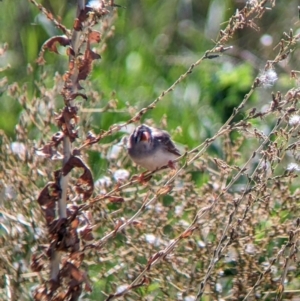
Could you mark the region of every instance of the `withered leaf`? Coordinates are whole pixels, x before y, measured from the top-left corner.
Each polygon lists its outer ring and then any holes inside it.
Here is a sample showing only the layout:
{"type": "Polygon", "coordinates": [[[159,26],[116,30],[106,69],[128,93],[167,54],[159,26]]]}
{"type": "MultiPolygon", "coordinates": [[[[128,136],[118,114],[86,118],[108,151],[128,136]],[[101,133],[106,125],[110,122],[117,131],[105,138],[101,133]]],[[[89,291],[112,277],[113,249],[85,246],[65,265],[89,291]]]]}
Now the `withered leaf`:
{"type": "Polygon", "coordinates": [[[162,251],[160,251],[156,253],[152,256],[151,255],[150,259],[148,260],[147,267],[149,270],[150,268],[153,263],[154,262],[159,258],[163,256],[164,256],[164,252],[162,251]]]}
{"type": "MultiPolygon", "coordinates": [[[[80,11],[79,16],[78,14],[78,19],[80,23],[82,23],[87,20],[88,14],[91,10],[92,11],[91,7],[86,6],[85,9],[81,10],[80,11]]],[[[79,25],[80,24],[75,24],[78,26],[76,26],[78,29],[79,25]]],[[[75,27],[74,29],[76,30],[75,27]]]]}
{"type": "MultiPolygon", "coordinates": [[[[46,61],[45,60],[43,56],[43,52],[40,52],[39,56],[36,60],[35,62],[39,65],[44,65],[46,61]]],[[[40,299],[36,299],[34,300],[38,300],[40,299]]]]}
{"type": "Polygon", "coordinates": [[[55,216],[56,204],[55,202],[59,199],[60,195],[60,190],[57,184],[53,182],[49,182],[42,190],[38,198],[38,202],[42,209],[46,219],[48,226],[54,220],[55,216]]]}
{"type": "Polygon", "coordinates": [[[69,276],[77,281],[77,285],[78,284],[82,283],[85,279],[85,275],[84,272],[80,271],[75,265],[67,261],[63,268],[61,272],[61,274],[64,278],[65,277],[69,276]]]}
{"type": "Polygon", "coordinates": [[[48,298],[47,291],[46,287],[42,286],[40,287],[38,287],[35,291],[33,295],[34,300],[39,301],[47,300],[48,298]]]}
{"type": "Polygon", "coordinates": [[[79,224],[79,220],[80,219],[76,218],[70,223],[71,228],[76,229],[78,228],[79,224]]]}
{"type": "Polygon", "coordinates": [[[62,241],[60,250],[70,250],[71,252],[75,252],[79,251],[80,245],[80,243],[76,229],[69,229],[69,231],[67,231],[63,241],[62,241]]]}
{"type": "Polygon", "coordinates": [[[42,258],[42,255],[36,256],[38,255],[34,254],[32,255],[31,266],[31,270],[34,272],[40,272],[43,268],[44,264],[45,264],[42,258]]]}
{"type": "Polygon", "coordinates": [[[45,157],[50,159],[53,160],[61,160],[63,157],[60,152],[57,151],[55,147],[55,143],[51,142],[38,149],[35,149],[35,153],[39,156],[45,157]]]}
{"type": "Polygon", "coordinates": [[[60,195],[60,191],[58,186],[57,186],[55,182],[49,182],[42,190],[38,198],[38,202],[40,206],[46,206],[50,203],[57,201],[60,195]]]}
{"type": "Polygon", "coordinates": [[[134,175],[132,178],[132,180],[137,181],[143,185],[145,185],[151,180],[152,176],[153,175],[148,175],[143,173],[139,175],[134,175]]]}
{"type": "Polygon", "coordinates": [[[164,195],[168,193],[172,190],[172,186],[170,185],[166,185],[168,186],[165,186],[161,188],[157,191],[157,195],[159,196],[160,195],[164,195]]]}
{"type": "Polygon", "coordinates": [[[53,221],[49,226],[49,233],[53,234],[61,232],[59,233],[65,232],[65,231],[67,223],[67,219],[65,218],[60,218],[58,219],[53,221]]]}
{"type": "Polygon", "coordinates": [[[90,44],[91,43],[99,43],[101,40],[101,36],[100,32],[96,31],[90,31],[88,36],[90,44]]]}
{"type": "Polygon", "coordinates": [[[122,226],[124,222],[120,219],[119,219],[116,224],[114,230],[115,233],[117,233],[117,232],[121,226],[122,226]]]}
{"type": "Polygon", "coordinates": [[[37,60],[36,61],[39,65],[43,65],[45,62],[44,57],[44,53],[46,49],[50,49],[48,50],[55,53],[58,53],[57,48],[57,43],[64,47],[70,45],[70,41],[68,37],[64,35],[60,36],[56,36],[52,37],[46,41],[45,42],[42,47],[37,60]]]}
{"type": "Polygon", "coordinates": [[[75,54],[74,49],[70,46],[66,48],[66,55],[70,57],[71,56],[75,56],[75,54]]]}
{"type": "Polygon", "coordinates": [[[78,81],[83,80],[85,80],[91,71],[92,69],[92,64],[93,60],[100,59],[101,57],[100,55],[92,51],[89,47],[89,43],[87,43],[87,47],[84,54],[84,57],[80,64],[78,68],[79,69],[78,80],[78,81]]]}
{"type": "Polygon", "coordinates": [[[57,43],[64,47],[70,45],[70,41],[68,37],[64,35],[60,36],[54,36],[49,39],[46,41],[45,42],[42,47],[44,49],[49,49],[49,51],[53,52],[58,53],[57,48],[57,43]]]}
{"type": "Polygon", "coordinates": [[[79,18],[76,18],[73,25],[73,29],[76,31],[78,31],[82,30],[83,27],[81,22],[79,18]]]}
{"type": "Polygon", "coordinates": [[[78,108],[76,107],[70,107],[66,106],[60,114],[55,118],[58,122],[58,126],[62,129],[63,133],[69,137],[72,143],[78,136],[78,132],[75,128],[78,122],[78,118],[77,114],[78,108]]]}
{"type": "Polygon", "coordinates": [[[224,161],[218,158],[213,158],[213,159],[215,163],[222,173],[227,174],[231,172],[232,170],[232,166],[229,165],[224,161]]]}
{"type": "Polygon", "coordinates": [[[122,203],[124,202],[124,198],[115,196],[109,196],[108,198],[111,203],[122,203]]]}
{"type": "Polygon", "coordinates": [[[87,134],[86,141],[85,139],[85,144],[92,144],[98,142],[97,136],[92,132],[90,130],[87,134]]]}
{"type": "Polygon", "coordinates": [[[143,226],[143,222],[136,220],[135,219],[132,223],[132,225],[138,228],[144,227],[143,226]]]}
{"type": "Polygon", "coordinates": [[[81,232],[80,230],[80,235],[83,240],[88,241],[92,241],[94,238],[92,232],[92,227],[89,225],[87,225],[81,232]]]}
{"type": "Polygon", "coordinates": [[[73,261],[77,261],[81,263],[83,261],[84,257],[84,252],[75,252],[70,254],[70,259],[73,261]]]}
{"type": "Polygon", "coordinates": [[[92,288],[91,284],[87,281],[85,283],[85,288],[84,286],[85,291],[90,292],[92,292],[92,288]]]}
{"type": "Polygon", "coordinates": [[[185,231],[184,231],[180,237],[182,238],[186,238],[190,237],[193,233],[195,229],[196,228],[191,228],[193,229],[189,229],[185,231]]]}
{"type": "Polygon", "coordinates": [[[62,141],[64,136],[63,132],[60,131],[56,133],[52,136],[52,142],[54,142],[54,145],[57,146],[58,146],[58,144],[62,141]]]}
{"type": "Polygon", "coordinates": [[[84,171],[77,181],[75,189],[78,194],[82,194],[83,196],[84,201],[85,201],[90,198],[93,192],[94,188],[94,184],[92,175],[91,171],[88,167],[82,160],[80,157],[75,156],[71,156],[67,163],[63,166],[62,172],[64,176],[66,175],[75,167],[84,169],[84,171]]]}
{"type": "Polygon", "coordinates": [[[70,100],[72,100],[78,97],[79,96],[80,96],[84,99],[87,100],[88,98],[85,94],[81,93],[74,93],[70,96],[70,100]]]}
{"type": "Polygon", "coordinates": [[[90,57],[92,60],[96,60],[101,58],[101,55],[91,50],[89,51],[90,57]]]}
{"type": "Polygon", "coordinates": [[[276,289],[277,294],[280,294],[284,292],[284,286],[280,283],[278,286],[277,291],[276,289]]]}
{"type": "Polygon", "coordinates": [[[50,245],[47,251],[47,255],[51,258],[55,251],[64,251],[77,252],[79,249],[79,240],[77,232],[77,230],[72,228],[68,227],[68,220],[65,218],[60,218],[60,219],[53,221],[53,222],[49,227],[49,231],[52,237],[52,240],[50,245]]]}
{"type": "Polygon", "coordinates": [[[77,148],[74,148],[72,152],[72,155],[75,156],[81,156],[81,150],[77,148]]]}
{"type": "MultiPolygon", "coordinates": [[[[60,286],[60,284],[58,280],[50,279],[49,284],[49,290],[52,292],[56,291],[60,286]]],[[[48,300],[47,298],[46,300],[48,300]]]]}

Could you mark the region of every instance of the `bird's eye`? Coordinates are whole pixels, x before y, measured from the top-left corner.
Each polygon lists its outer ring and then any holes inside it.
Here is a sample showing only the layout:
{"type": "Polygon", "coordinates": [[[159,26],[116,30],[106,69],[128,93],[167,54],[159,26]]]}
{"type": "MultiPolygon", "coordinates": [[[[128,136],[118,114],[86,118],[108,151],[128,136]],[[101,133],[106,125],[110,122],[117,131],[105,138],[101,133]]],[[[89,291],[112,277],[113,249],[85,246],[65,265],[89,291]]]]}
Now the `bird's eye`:
{"type": "Polygon", "coordinates": [[[138,133],[134,136],[135,140],[136,143],[140,142],[141,138],[141,137],[140,133],[138,133]]]}

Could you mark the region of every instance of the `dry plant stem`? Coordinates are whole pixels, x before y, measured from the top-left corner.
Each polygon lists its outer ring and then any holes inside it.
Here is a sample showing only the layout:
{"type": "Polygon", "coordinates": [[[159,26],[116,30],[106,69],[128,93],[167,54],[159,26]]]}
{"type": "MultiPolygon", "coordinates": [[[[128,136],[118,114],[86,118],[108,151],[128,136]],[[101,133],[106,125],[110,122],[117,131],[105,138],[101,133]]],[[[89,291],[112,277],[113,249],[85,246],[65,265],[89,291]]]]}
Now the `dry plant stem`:
{"type": "Polygon", "coordinates": [[[285,267],[281,277],[280,284],[281,288],[278,293],[276,297],[276,301],[278,300],[278,301],[282,299],[282,296],[284,292],[284,282],[286,278],[287,273],[291,263],[292,257],[293,256],[294,256],[297,251],[296,250],[296,241],[295,236],[296,236],[293,232],[292,236],[293,236],[290,242],[291,245],[288,257],[286,258],[285,267]]]}
{"type": "MultiPolygon", "coordinates": [[[[136,278],[128,287],[127,289],[122,292],[122,296],[123,295],[127,294],[133,287],[139,283],[139,282],[151,267],[162,259],[164,259],[167,255],[173,251],[175,247],[180,241],[189,236],[193,233],[193,231],[197,229],[201,225],[196,225],[199,220],[208,212],[212,209],[213,205],[200,209],[190,226],[163,250],[153,255],[149,261],[147,266],[136,278]]],[[[146,203],[145,202],[142,206],[132,218],[118,228],[117,231],[118,232],[125,228],[128,225],[134,221],[134,219],[138,217],[144,210],[148,206],[154,202],[158,197],[160,192],[164,187],[167,188],[175,180],[177,176],[187,165],[186,162],[162,187],[158,189],[155,196],[146,203]]],[[[103,247],[103,243],[106,243],[108,239],[115,235],[116,231],[113,231],[101,239],[99,243],[101,243],[101,247],[103,247]]],[[[121,296],[118,294],[115,296],[111,296],[106,300],[111,300],[121,296]]]]}
{"type": "MultiPolygon", "coordinates": [[[[144,277],[154,265],[158,263],[162,260],[166,258],[167,255],[171,253],[179,242],[187,237],[195,230],[200,227],[200,224],[196,225],[199,219],[204,217],[211,209],[212,205],[207,207],[203,208],[199,211],[192,224],[181,234],[175,239],[163,250],[158,252],[151,257],[148,261],[147,267],[137,276],[134,280],[121,294],[117,294],[109,296],[106,300],[112,300],[125,295],[131,291],[135,286],[142,282],[143,277],[144,277]]],[[[150,200],[146,205],[150,203],[153,200],[150,200]]]]}
{"type": "Polygon", "coordinates": [[[7,275],[5,275],[6,292],[7,300],[13,300],[15,299],[13,295],[13,290],[11,284],[10,277],[7,275]]]}
{"type": "Polygon", "coordinates": [[[48,18],[53,22],[55,26],[61,30],[64,34],[68,36],[70,35],[70,31],[58,21],[54,18],[52,14],[45,9],[42,5],[38,3],[34,0],[28,0],[33,4],[48,18]]]}
{"type": "MultiPolygon", "coordinates": [[[[198,60],[195,63],[191,64],[187,71],[181,75],[179,77],[168,89],[164,91],[150,104],[142,109],[134,116],[126,122],[120,125],[114,125],[107,131],[105,133],[99,134],[97,138],[94,143],[98,142],[105,137],[109,136],[130,124],[139,121],[144,114],[150,110],[155,108],[155,105],[161,100],[169,93],[174,90],[176,86],[182,82],[187,76],[193,72],[194,68],[201,64],[203,60],[208,59],[215,58],[219,56],[228,49],[223,46],[229,39],[233,37],[234,33],[240,28],[247,27],[247,26],[255,28],[253,20],[260,18],[264,14],[266,10],[265,6],[268,0],[264,0],[254,5],[249,9],[244,9],[238,12],[229,20],[228,25],[216,43],[216,46],[209,50],[198,60]]],[[[248,96],[246,95],[244,100],[237,110],[241,110],[251,95],[252,91],[250,91],[248,96]]],[[[276,59],[268,64],[271,65],[279,61],[281,56],[277,55],[276,59]]],[[[234,112],[232,117],[222,128],[222,129],[231,122],[232,118],[239,112],[234,112]]],[[[86,142],[79,147],[79,149],[82,149],[91,143],[86,142]]],[[[269,1],[272,7],[276,6],[274,1],[269,1]]],[[[285,48],[288,49],[288,46],[285,48]]],[[[283,48],[281,52],[282,54],[283,48]]]]}
{"type": "Polygon", "coordinates": [[[288,248],[290,248],[289,256],[286,260],[285,267],[282,275],[280,280],[280,284],[278,289],[276,292],[277,295],[275,300],[281,300],[282,296],[284,292],[284,283],[290,263],[293,257],[297,251],[296,243],[297,243],[296,237],[299,233],[299,227],[296,231],[291,231],[289,240],[281,249],[277,254],[276,258],[273,258],[269,265],[264,272],[264,273],[261,274],[256,282],[253,286],[249,291],[243,300],[244,301],[246,301],[253,291],[260,283],[263,279],[265,275],[269,273],[271,271],[271,267],[275,264],[288,248]],[[279,299],[277,298],[280,297],[279,299]]]}
{"type": "MultiPolygon", "coordinates": [[[[75,56],[77,55],[79,50],[80,42],[81,31],[79,31],[73,30],[72,35],[71,41],[72,47],[73,51],[74,49],[75,56]]],[[[82,11],[85,7],[85,0],[77,0],[77,16],[79,16],[81,9],[82,11]]],[[[75,78],[74,76],[73,78],[75,78]]]]}
{"type": "MultiPolygon", "coordinates": [[[[159,257],[152,263],[157,263],[160,258],[165,258],[166,255],[171,252],[180,240],[185,237],[185,233],[188,233],[189,231],[193,232],[198,226],[194,226],[201,216],[202,218],[204,211],[205,213],[213,208],[215,204],[218,200],[239,178],[254,158],[254,154],[259,153],[266,144],[270,141],[270,137],[278,128],[280,124],[281,120],[279,120],[269,135],[257,149],[240,170],[232,180],[224,189],[216,199],[214,203],[210,206],[202,209],[198,212],[194,220],[190,226],[180,235],[178,239],[174,240],[165,250],[161,251],[159,257]]],[[[140,208],[134,216],[115,231],[115,230],[111,232],[102,238],[99,242],[98,246],[103,247],[106,242],[118,232],[122,230],[134,221],[144,210],[147,206],[151,204],[157,199],[156,195],[140,208]]],[[[207,277],[204,281],[206,282],[212,270],[215,263],[214,260],[225,250],[229,243],[229,241],[222,248],[222,243],[224,242],[226,234],[229,228],[232,223],[233,217],[237,210],[237,205],[234,210],[231,214],[227,225],[223,233],[222,237],[218,246],[214,252],[214,258],[212,259],[210,267],[208,268],[207,277]]],[[[177,171],[162,187],[168,187],[168,185],[174,181],[177,176],[185,167],[193,162],[196,158],[192,159],[181,166],[177,171]]],[[[131,284],[128,288],[124,293],[125,295],[132,287],[132,286],[138,283],[149,269],[147,266],[141,273],[131,284]]],[[[243,198],[251,182],[249,182],[243,194],[240,199],[237,203],[239,204],[243,198]]],[[[215,136],[219,136],[224,133],[228,131],[223,129],[223,131],[220,130],[215,136]]],[[[260,162],[253,173],[252,177],[254,176],[263,160],[260,160],[260,162]]],[[[128,187],[128,183],[123,185],[124,187],[128,187]]],[[[213,137],[210,142],[214,141],[213,137]]],[[[111,300],[112,296],[108,299],[111,300]]],[[[115,190],[112,192],[116,192],[116,188],[115,190]]],[[[157,193],[158,194],[159,190],[158,189],[157,193]]],[[[121,187],[117,188],[120,189],[121,187]]]]}
{"type": "MultiPolygon", "coordinates": [[[[61,197],[59,201],[59,214],[60,218],[66,218],[67,216],[66,210],[67,198],[67,193],[68,185],[70,174],[69,174],[65,176],[61,176],[60,184],[61,192],[61,197]]],[[[71,142],[69,137],[68,136],[64,136],[63,141],[63,166],[66,164],[71,156],[72,148],[71,142]]]]}
{"type": "MultiPolygon", "coordinates": [[[[65,176],[61,174],[60,183],[61,194],[60,198],[58,202],[59,212],[59,219],[67,218],[67,212],[66,208],[67,204],[67,197],[68,185],[70,177],[70,173],[65,176]]],[[[50,265],[50,275],[51,279],[57,282],[59,274],[60,269],[59,267],[61,259],[61,252],[55,250],[52,255],[50,265]]],[[[67,163],[71,156],[72,151],[72,147],[70,137],[64,134],[63,141],[63,167],[67,163]]],[[[73,30],[72,38],[71,40],[72,46],[75,52],[75,57],[79,50],[80,36],[81,32],[73,30]]],[[[80,11],[85,5],[85,0],[78,0],[77,16],[79,15],[80,11]]],[[[71,79],[73,83],[73,87],[77,87],[75,83],[78,73],[77,67],[71,79]]],[[[74,106],[74,101],[69,101],[70,106],[74,106]]]]}
{"type": "MultiPolygon", "coordinates": [[[[142,213],[144,208],[149,205],[157,199],[154,197],[141,207],[140,210],[125,223],[121,225],[122,226],[116,230],[118,231],[113,231],[104,237],[99,242],[99,246],[103,246],[107,241],[107,240],[115,235],[115,233],[120,231],[133,222],[135,218],[136,218],[142,213]]],[[[157,263],[161,259],[165,257],[165,255],[172,251],[179,241],[180,240],[176,240],[165,249],[158,257],[153,263],[157,263]]],[[[242,173],[243,169],[244,170],[254,157],[255,156],[251,156],[251,157],[246,163],[240,171],[234,178],[225,188],[227,191],[239,177],[242,173]]],[[[172,182],[183,168],[187,165],[191,163],[199,157],[197,156],[184,165],[166,182],[164,186],[165,186],[172,182]]],[[[123,293],[125,294],[131,289],[134,284],[138,283],[145,274],[149,268],[145,268],[142,272],[133,282],[128,289],[123,293]]],[[[225,129],[220,129],[216,135],[216,136],[211,139],[208,144],[211,144],[215,139],[223,134],[228,131],[228,127],[225,129]]],[[[189,228],[185,230],[185,232],[179,237],[183,237],[183,234],[193,228],[195,223],[201,215],[201,211],[200,210],[194,221],[189,228]]],[[[120,187],[114,190],[109,193],[110,195],[114,192],[126,187],[130,184],[132,184],[137,181],[131,181],[131,182],[124,184],[123,187],[120,187]]],[[[269,140],[268,136],[256,151],[257,154],[262,148],[269,140]]],[[[219,254],[223,252],[228,245],[229,241],[223,247],[220,243],[220,251],[214,254],[219,254]]],[[[269,136],[273,134],[273,133],[279,126],[280,122],[279,121],[269,136]]],[[[206,208],[203,208],[207,211],[212,209],[213,205],[206,208]]],[[[229,224],[227,225],[225,233],[229,230],[229,224]]],[[[248,99],[249,95],[248,93],[244,100],[245,101],[248,99]]],[[[241,109],[245,102],[238,107],[241,109]]],[[[258,166],[252,176],[253,177],[255,172],[258,170],[258,166]]],[[[218,196],[220,197],[224,192],[218,196]]],[[[242,199],[245,194],[240,198],[242,199]]],[[[263,161],[261,159],[260,163],[263,161]]],[[[108,196],[103,196],[104,198],[108,196]]],[[[231,214],[231,219],[233,216],[231,214]]],[[[233,127],[231,130],[235,128],[233,127]]],[[[111,300],[112,298],[108,299],[111,300]]],[[[237,113],[237,111],[234,112],[237,113]]]]}
{"type": "MultiPolygon", "coordinates": [[[[173,176],[170,180],[174,180],[181,170],[181,169],[190,164],[200,157],[214,141],[225,133],[234,129],[234,126],[230,128],[230,124],[233,119],[243,108],[250,97],[258,86],[258,78],[256,78],[248,94],[246,94],[242,102],[239,107],[235,109],[233,113],[227,121],[214,136],[203,143],[188,153],[192,153],[201,147],[203,147],[196,155],[182,166],[173,176]]],[[[229,239],[226,244],[222,247],[224,241],[229,228],[232,223],[235,214],[237,210],[237,206],[236,206],[233,212],[230,214],[228,223],[223,233],[210,264],[207,271],[206,276],[202,283],[197,296],[197,300],[200,300],[207,281],[211,273],[216,262],[220,255],[226,248],[230,243],[229,239]]],[[[274,133],[279,126],[282,119],[279,119],[272,131],[269,135],[253,154],[244,165],[231,181],[219,195],[214,203],[229,189],[239,178],[253,159],[258,152],[270,141],[269,137],[274,133]]],[[[148,271],[149,267],[144,269],[140,275],[136,278],[124,293],[125,294],[131,289],[133,285],[137,283],[145,274],[148,271]]],[[[279,53],[271,63],[271,66],[282,60],[282,57],[279,53]]],[[[290,42],[284,49],[281,49],[281,53],[288,51],[289,47],[294,43],[290,42]]],[[[251,178],[253,178],[255,174],[258,170],[258,166],[252,174],[251,178]]],[[[237,204],[238,205],[244,197],[246,189],[237,204]]],[[[194,225],[194,221],[185,232],[189,230],[194,225]]],[[[265,68],[270,67],[270,62],[268,62],[265,68]]],[[[174,247],[178,241],[172,243],[172,247],[174,247]]],[[[195,219],[196,220],[199,215],[201,215],[200,210],[195,219]]],[[[209,210],[213,207],[213,203],[209,208],[209,210]]],[[[260,165],[264,160],[260,160],[260,165]]],[[[249,189],[250,181],[247,186],[249,189]]],[[[160,256],[153,262],[157,262],[157,260],[160,256]]],[[[151,199],[150,203],[155,199],[151,199]]],[[[162,93],[160,97],[164,96],[162,93]]],[[[169,181],[164,185],[165,187],[169,181]]],[[[164,254],[163,250],[161,254],[164,254]]]]}
{"type": "Polygon", "coordinates": [[[100,239],[101,240],[97,243],[97,247],[98,247],[102,248],[107,241],[117,233],[121,231],[126,227],[132,223],[146,208],[148,205],[156,200],[156,197],[154,197],[149,201],[147,203],[148,196],[149,198],[149,193],[148,193],[145,198],[143,203],[140,209],[128,220],[115,230],[109,233],[100,239]]]}
{"type": "Polygon", "coordinates": [[[52,254],[50,262],[50,279],[56,282],[58,282],[58,277],[60,268],[59,267],[61,259],[61,253],[57,251],[56,251],[52,254]]]}
{"type": "MultiPolygon", "coordinates": [[[[113,125],[108,131],[99,135],[94,143],[99,142],[100,140],[117,132],[122,128],[132,123],[134,123],[141,119],[142,116],[147,112],[152,109],[154,109],[157,103],[164,98],[164,96],[174,90],[176,86],[184,80],[188,75],[192,73],[193,69],[197,66],[201,64],[201,63],[204,59],[208,59],[206,54],[205,55],[201,57],[198,61],[191,65],[185,73],[181,75],[180,76],[168,89],[164,91],[150,104],[142,109],[134,116],[126,122],[122,124],[117,125],[113,125]]],[[[90,143],[87,142],[80,146],[79,149],[80,150],[84,148],[90,144],[90,143]]],[[[215,52],[215,48],[214,48],[208,52],[206,53],[214,52],[215,52]]]]}
{"type": "Polygon", "coordinates": [[[203,154],[208,148],[212,143],[214,141],[224,133],[228,131],[228,128],[231,122],[243,108],[253,93],[256,87],[253,83],[250,92],[245,95],[243,100],[240,105],[236,108],[234,110],[232,114],[229,118],[225,123],[212,138],[206,139],[207,140],[189,152],[187,153],[193,153],[202,147],[202,148],[193,158],[188,161],[188,165],[189,164],[197,159],[203,155],[203,154]]]}
{"type": "Polygon", "coordinates": [[[201,226],[200,225],[196,225],[199,220],[204,217],[206,213],[207,213],[211,210],[212,206],[208,206],[203,208],[197,213],[197,214],[191,225],[181,234],[175,239],[163,250],[159,252],[157,252],[161,255],[159,256],[154,260],[151,263],[148,267],[144,269],[142,273],[131,283],[131,286],[139,282],[141,279],[151,267],[157,263],[162,259],[163,259],[174,250],[175,246],[182,240],[185,238],[185,234],[192,232],[201,226]]]}
{"type": "MultiPolygon", "coordinates": [[[[229,229],[234,217],[241,202],[246,192],[250,185],[250,181],[244,191],[244,192],[238,201],[237,201],[233,210],[229,216],[227,224],[224,230],[217,246],[213,253],[211,260],[204,279],[200,284],[200,288],[197,295],[196,300],[200,300],[204,292],[206,282],[207,282],[215,265],[218,261],[220,257],[220,254],[224,251],[227,246],[229,242],[223,247],[222,246],[227,235],[229,229]]],[[[243,172],[254,158],[256,153],[257,155],[262,149],[270,140],[270,138],[278,128],[281,122],[280,118],[277,123],[271,132],[248,160],[240,170],[233,178],[230,182],[218,196],[214,203],[216,203],[221,196],[228,191],[231,186],[236,182],[243,172]]],[[[263,161],[261,159],[258,165],[251,175],[250,179],[254,177],[258,170],[260,165],[263,161]]]]}
{"type": "MultiPolygon", "coordinates": [[[[147,207],[156,201],[159,195],[161,195],[160,192],[165,188],[169,188],[170,183],[175,179],[177,174],[185,167],[183,166],[182,168],[177,171],[175,175],[168,180],[165,184],[156,191],[156,195],[149,200],[147,201],[149,195],[148,193],[142,205],[138,211],[128,220],[115,230],[112,231],[100,239],[98,243],[97,242],[97,247],[103,247],[106,242],[117,233],[121,231],[135,220],[147,207]]],[[[109,196],[110,195],[119,190],[121,187],[117,188],[111,192],[109,192],[109,196]]],[[[129,186],[128,182],[122,186],[122,189],[129,186]]],[[[80,209],[80,211],[87,208],[87,206],[85,206],[80,209]]],[[[103,195],[103,199],[101,196],[101,200],[108,197],[106,194],[105,197],[103,195]]],[[[138,181],[133,181],[129,183],[135,183],[138,181]]]]}
{"type": "MultiPolygon", "coordinates": [[[[67,218],[67,212],[66,208],[67,202],[67,192],[70,175],[71,174],[69,174],[65,176],[61,175],[60,182],[61,195],[59,200],[58,201],[58,206],[59,218],[67,218]]],[[[57,251],[54,251],[52,256],[51,258],[50,267],[51,273],[50,271],[51,278],[52,280],[57,281],[58,281],[59,270],[59,266],[61,258],[61,252],[57,251]]],[[[63,139],[63,166],[66,164],[71,156],[72,149],[71,144],[70,138],[68,136],[64,136],[63,139]]]]}
{"type": "MultiPolygon", "coordinates": [[[[170,92],[193,71],[194,67],[199,65],[204,59],[208,58],[208,53],[218,52],[218,47],[216,47],[208,52],[200,59],[196,63],[191,65],[187,71],[183,74],[175,81],[173,85],[166,90],[156,99],[148,106],[144,108],[139,112],[132,118],[121,126],[120,125],[113,127],[107,132],[103,135],[99,135],[98,141],[105,136],[111,134],[115,131],[119,130],[121,127],[138,120],[149,110],[154,108],[157,102],[161,100],[166,94],[170,92]]],[[[216,138],[222,135],[229,130],[230,131],[229,125],[233,119],[243,108],[245,104],[248,100],[256,87],[254,84],[249,92],[244,98],[242,102],[225,124],[222,127],[215,136],[204,143],[204,146],[192,159],[188,161],[187,165],[191,163],[201,156],[207,149],[216,138]]],[[[121,231],[125,227],[131,223],[136,217],[140,215],[147,206],[152,203],[156,200],[158,195],[156,194],[153,198],[142,206],[136,214],[125,223],[120,226],[116,231],[121,231]]],[[[220,194],[218,198],[233,185],[243,172],[245,167],[250,163],[253,157],[251,157],[244,166],[226,187],[224,191],[220,194]]],[[[113,231],[104,237],[99,241],[99,245],[103,246],[104,243],[117,232],[113,231]]],[[[135,279],[131,286],[138,282],[143,276],[147,269],[135,279]]],[[[224,240],[221,239],[218,247],[216,251],[215,250],[215,255],[219,255],[221,248],[222,244],[220,243],[224,240]]],[[[165,251],[173,249],[178,241],[174,241],[165,251]]],[[[178,174],[177,172],[164,186],[166,186],[173,181],[178,174]]],[[[224,232],[223,237],[227,232],[230,225],[230,220],[224,232]]],[[[267,140],[259,147],[258,151],[269,141],[267,140]]],[[[202,146],[200,146],[195,149],[191,151],[193,152],[202,146]]],[[[271,63],[274,64],[276,59],[271,63]]],[[[165,256],[168,252],[164,252],[165,256]]],[[[194,221],[193,224],[189,227],[193,227],[194,221]]],[[[197,217],[200,216],[198,212],[197,217]]],[[[233,215],[229,218],[232,219],[233,215]]],[[[212,270],[213,266],[209,269],[212,270]]],[[[189,228],[186,230],[193,229],[189,228]]],[[[153,261],[157,262],[158,260],[153,261]]]]}

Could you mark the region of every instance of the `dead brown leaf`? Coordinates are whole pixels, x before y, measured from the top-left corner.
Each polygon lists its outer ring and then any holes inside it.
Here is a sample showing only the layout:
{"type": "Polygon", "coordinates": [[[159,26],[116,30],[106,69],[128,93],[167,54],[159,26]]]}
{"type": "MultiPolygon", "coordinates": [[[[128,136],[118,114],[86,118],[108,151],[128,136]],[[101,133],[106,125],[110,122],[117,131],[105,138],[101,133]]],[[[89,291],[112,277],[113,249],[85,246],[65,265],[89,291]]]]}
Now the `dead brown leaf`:
{"type": "Polygon", "coordinates": [[[41,207],[43,211],[48,225],[55,219],[56,203],[58,200],[60,196],[60,191],[58,185],[54,182],[49,182],[42,190],[38,198],[38,202],[41,207]]]}
{"type": "Polygon", "coordinates": [[[62,170],[62,172],[64,176],[66,175],[75,167],[84,169],[84,171],[77,181],[75,189],[77,193],[83,195],[83,200],[85,201],[90,198],[93,192],[94,188],[94,186],[92,174],[90,170],[87,165],[83,162],[81,158],[76,156],[71,156],[67,163],[65,165],[62,170]]]}
{"type": "Polygon", "coordinates": [[[89,37],[89,42],[92,43],[99,43],[101,40],[101,36],[100,32],[96,31],[90,31],[89,34],[88,39],[89,37]]]}

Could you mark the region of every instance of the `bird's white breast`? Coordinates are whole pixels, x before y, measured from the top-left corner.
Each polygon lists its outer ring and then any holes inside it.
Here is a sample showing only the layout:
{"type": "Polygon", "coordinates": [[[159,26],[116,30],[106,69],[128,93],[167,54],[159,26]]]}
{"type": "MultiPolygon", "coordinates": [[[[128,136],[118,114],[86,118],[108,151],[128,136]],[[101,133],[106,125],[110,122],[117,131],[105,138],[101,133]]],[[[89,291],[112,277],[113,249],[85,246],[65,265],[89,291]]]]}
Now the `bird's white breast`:
{"type": "Polygon", "coordinates": [[[158,150],[153,155],[149,155],[142,158],[134,159],[135,162],[145,168],[151,171],[162,167],[168,165],[169,161],[172,161],[176,159],[178,157],[177,156],[171,153],[158,150]]]}

